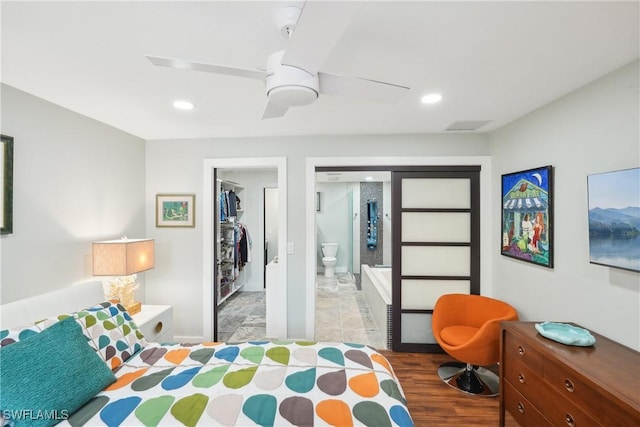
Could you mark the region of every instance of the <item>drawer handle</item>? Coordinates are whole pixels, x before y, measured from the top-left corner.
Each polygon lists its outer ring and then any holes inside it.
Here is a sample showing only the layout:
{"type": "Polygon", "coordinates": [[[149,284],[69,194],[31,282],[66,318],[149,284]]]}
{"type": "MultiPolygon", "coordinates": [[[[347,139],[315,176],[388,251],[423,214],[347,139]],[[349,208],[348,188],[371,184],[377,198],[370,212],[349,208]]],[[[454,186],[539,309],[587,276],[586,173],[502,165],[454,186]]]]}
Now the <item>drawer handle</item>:
{"type": "Polygon", "coordinates": [[[564,383],[565,387],[568,392],[573,393],[574,391],[574,385],[570,379],[565,379],[564,383]]]}
{"type": "Polygon", "coordinates": [[[155,327],[155,332],[156,334],[161,332],[163,327],[163,323],[162,322],[158,322],[155,327]]]}
{"type": "Polygon", "coordinates": [[[569,427],[573,427],[575,426],[575,422],[573,417],[572,416],[572,415],[567,413],[565,416],[565,420],[567,424],[569,427]]]}
{"type": "Polygon", "coordinates": [[[524,384],[526,379],[525,378],[524,374],[520,373],[518,375],[518,381],[523,384],[524,384]]]}
{"type": "Polygon", "coordinates": [[[518,346],[517,350],[519,355],[522,356],[525,354],[525,350],[522,346],[518,346]]]}
{"type": "Polygon", "coordinates": [[[519,413],[524,414],[525,410],[525,409],[524,405],[520,402],[518,402],[517,405],[517,409],[519,413]]]}

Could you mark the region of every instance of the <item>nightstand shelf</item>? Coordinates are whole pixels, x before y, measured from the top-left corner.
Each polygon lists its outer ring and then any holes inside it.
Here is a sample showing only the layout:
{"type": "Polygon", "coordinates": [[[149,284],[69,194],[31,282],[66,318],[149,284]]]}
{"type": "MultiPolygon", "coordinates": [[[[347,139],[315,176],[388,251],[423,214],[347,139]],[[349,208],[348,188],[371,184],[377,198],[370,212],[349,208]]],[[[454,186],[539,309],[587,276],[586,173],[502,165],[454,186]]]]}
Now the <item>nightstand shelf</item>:
{"type": "Polygon", "coordinates": [[[141,311],[133,315],[133,320],[144,335],[145,339],[149,342],[173,342],[173,307],[169,305],[142,305],[141,311]]]}

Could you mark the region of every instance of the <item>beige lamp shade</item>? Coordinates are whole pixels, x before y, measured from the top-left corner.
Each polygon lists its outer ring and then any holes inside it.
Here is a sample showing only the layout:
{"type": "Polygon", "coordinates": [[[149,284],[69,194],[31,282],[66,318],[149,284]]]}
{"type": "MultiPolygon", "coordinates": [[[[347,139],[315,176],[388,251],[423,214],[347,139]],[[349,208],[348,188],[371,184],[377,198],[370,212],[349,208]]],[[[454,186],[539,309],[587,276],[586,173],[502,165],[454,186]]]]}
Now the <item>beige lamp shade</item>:
{"type": "Polygon", "coordinates": [[[96,242],[93,243],[93,275],[98,276],[127,276],[154,268],[154,239],[123,239],[121,240],[115,240],[96,242]]]}

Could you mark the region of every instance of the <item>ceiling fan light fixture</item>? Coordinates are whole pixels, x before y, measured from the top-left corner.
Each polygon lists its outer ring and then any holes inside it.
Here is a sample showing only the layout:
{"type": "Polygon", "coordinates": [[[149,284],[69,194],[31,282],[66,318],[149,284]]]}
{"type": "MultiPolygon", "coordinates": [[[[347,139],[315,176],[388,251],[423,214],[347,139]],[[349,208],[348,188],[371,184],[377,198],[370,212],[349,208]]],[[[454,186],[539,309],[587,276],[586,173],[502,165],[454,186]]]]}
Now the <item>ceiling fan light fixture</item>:
{"type": "Polygon", "coordinates": [[[190,110],[194,108],[194,104],[190,102],[182,100],[178,100],[174,101],[173,105],[176,109],[185,110],[190,110]]]}
{"type": "Polygon", "coordinates": [[[294,107],[307,105],[312,103],[318,98],[319,92],[319,82],[318,75],[313,75],[299,68],[280,64],[285,51],[278,51],[269,56],[267,62],[266,92],[270,102],[279,105],[286,107],[294,107]]]}
{"type": "Polygon", "coordinates": [[[438,93],[433,93],[425,95],[421,98],[421,102],[424,104],[434,104],[440,102],[442,99],[442,95],[438,93]]]}
{"type": "Polygon", "coordinates": [[[314,102],[318,97],[318,93],[313,89],[305,86],[285,85],[286,86],[281,86],[271,89],[268,94],[270,102],[287,107],[294,107],[308,105],[314,102]]]}

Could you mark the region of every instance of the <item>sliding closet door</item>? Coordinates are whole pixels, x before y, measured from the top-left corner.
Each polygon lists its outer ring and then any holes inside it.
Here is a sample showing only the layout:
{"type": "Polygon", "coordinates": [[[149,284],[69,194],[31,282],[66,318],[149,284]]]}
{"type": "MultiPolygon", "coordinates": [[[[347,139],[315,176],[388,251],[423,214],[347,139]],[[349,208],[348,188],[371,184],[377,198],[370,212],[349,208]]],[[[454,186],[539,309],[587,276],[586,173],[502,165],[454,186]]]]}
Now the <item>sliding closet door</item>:
{"type": "Polygon", "coordinates": [[[394,351],[436,352],[440,350],[431,332],[431,318],[435,302],[441,295],[449,293],[479,293],[480,260],[479,245],[480,228],[479,207],[479,167],[435,167],[425,171],[392,172],[394,229],[392,303],[393,318],[392,341],[394,351]]]}

